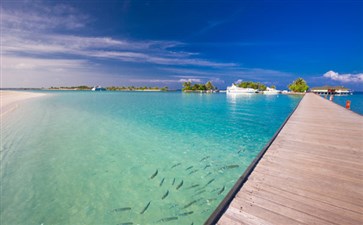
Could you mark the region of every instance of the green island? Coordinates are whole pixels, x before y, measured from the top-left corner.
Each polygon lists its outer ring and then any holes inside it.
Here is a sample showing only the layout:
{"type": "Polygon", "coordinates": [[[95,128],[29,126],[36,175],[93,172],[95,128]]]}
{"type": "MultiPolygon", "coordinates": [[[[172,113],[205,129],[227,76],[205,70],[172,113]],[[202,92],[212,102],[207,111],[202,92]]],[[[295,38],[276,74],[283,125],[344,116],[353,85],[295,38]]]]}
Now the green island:
{"type": "Polygon", "coordinates": [[[297,78],[296,80],[291,83],[288,87],[291,91],[299,93],[304,92],[306,92],[309,88],[309,87],[304,79],[300,78],[297,78]]]}
{"type": "Polygon", "coordinates": [[[250,88],[255,89],[261,91],[265,91],[267,87],[263,84],[258,82],[248,81],[243,81],[241,82],[236,84],[237,87],[246,88],[250,88]]]}
{"type": "Polygon", "coordinates": [[[109,87],[106,87],[106,90],[111,91],[167,91],[170,89],[167,86],[163,87],[149,87],[145,86],[141,87],[129,86],[113,86],[109,87]]]}
{"type": "MultiPolygon", "coordinates": [[[[111,86],[104,88],[108,91],[167,91],[170,89],[167,87],[149,87],[145,86],[141,87],[129,86],[111,86]]],[[[93,87],[83,85],[79,86],[61,87],[50,87],[49,90],[92,90],[93,87]]]]}
{"type": "MultiPolygon", "coordinates": [[[[291,92],[291,94],[298,93],[302,93],[306,92],[309,88],[309,87],[304,79],[300,78],[295,79],[292,83],[288,85],[288,88],[291,92]]],[[[264,91],[268,88],[267,87],[266,85],[259,82],[247,81],[243,81],[236,84],[234,84],[238,87],[243,88],[250,88],[255,89],[259,91],[264,91]]],[[[276,86],[275,85],[271,85],[270,88],[275,89],[276,89],[276,86]]]]}
{"type": "Polygon", "coordinates": [[[185,92],[192,92],[205,93],[209,93],[218,92],[218,88],[213,85],[211,81],[208,81],[208,82],[204,84],[199,83],[195,83],[193,86],[191,82],[184,82],[183,85],[182,91],[185,92]]]}
{"type": "Polygon", "coordinates": [[[68,86],[55,87],[51,86],[53,87],[48,88],[48,90],[90,90],[93,88],[85,85],[80,85],[82,86],[74,86],[66,87],[68,86]]]}
{"type": "MultiPolygon", "coordinates": [[[[204,84],[200,83],[184,82],[182,85],[182,91],[189,93],[215,93],[220,91],[210,80],[204,84]]],[[[101,88],[108,91],[151,91],[149,92],[158,91],[170,91],[167,86],[161,87],[155,87],[139,86],[141,87],[133,86],[109,86],[110,87],[101,88]]],[[[306,92],[309,88],[305,80],[301,78],[298,78],[288,85],[289,90],[293,93],[302,93],[306,92]]],[[[266,91],[267,87],[265,84],[259,82],[249,81],[241,81],[241,82],[234,84],[238,87],[243,88],[250,88],[255,89],[259,91],[266,91]]],[[[84,85],[79,86],[70,86],[52,87],[48,88],[48,90],[91,90],[95,87],[84,85]]],[[[276,85],[271,85],[269,88],[276,89],[276,85]]]]}

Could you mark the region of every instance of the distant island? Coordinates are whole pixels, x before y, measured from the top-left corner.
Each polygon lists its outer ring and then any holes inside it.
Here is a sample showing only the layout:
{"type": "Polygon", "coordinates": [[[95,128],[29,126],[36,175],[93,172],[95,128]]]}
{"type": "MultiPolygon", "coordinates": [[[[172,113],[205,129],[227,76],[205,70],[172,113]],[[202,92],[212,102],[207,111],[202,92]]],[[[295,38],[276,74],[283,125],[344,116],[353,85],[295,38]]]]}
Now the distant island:
{"type": "MultiPolygon", "coordinates": [[[[263,84],[258,82],[248,81],[243,81],[245,82],[241,82],[235,85],[238,87],[245,88],[250,88],[255,89],[261,91],[265,91],[267,88],[267,86],[263,84]]],[[[271,86],[271,88],[276,88],[275,86],[271,86]]]]}
{"type": "MultiPolygon", "coordinates": [[[[108,91],[167,91],[170,89],[167,87],[149,87],[145,86],[141,87],[129,86],[111,86],[109,87],[103,88],[108,91]]],[[[49,90],[91,90],[94,88],[89,86],[83,85],[79,86],[61,87],[51,87],[47,89],[49,90]]]]}
{"type": "MultiPolygon", "coordinates": [[[[162,87],[132,86],[111,86],[107,87],[95,86],[79,85],[81,86],[62,86],[58,87],[54,86],[47,88],[43,87],[39,88],[0,88],[0,90],[65,90],[74,91],[78,90],[85,91],[90,91],[94,89],[98,90],[107,91],[136,91],[157,92],[178,91],[181,89],[175,90],[171,90],[166,86],[162,87]]],[[[210,81],[204,83],[200,83],[184,82],[182,85],[182,91],[189,93],[215,93],[221,91],[210,81]]],[[[288,85],[290,92],[286,91],[282,91],[283,94],[303,94],[310,89],[309,87],[304,79],[298,78],[288,85]]],[[[268,87],[264,84],[259,82],[249,81],[243,81],[236,83],[233,84],[240,88],[249,88],[254,89],[260,93],[269,89],[276,89],[275,84],[268,87]]],[[[342,87],[331,87],[326,86],[322,87],[317,87],[312,89],[311,91],[314,92],[321,89],[328,89],[340,91],[346,91],[349,89],[342,87]]]]}
{"type": "Polygon", "coordinates": [[[193,85],[192,84],[191,82],[184,82],[183,85],[182,91],[185,92],[190,92],[207,93],[218,92],[218,88],[213,85],[211,81],[206,82],[208,83],[203,84],[197,83],[193,85]]]}

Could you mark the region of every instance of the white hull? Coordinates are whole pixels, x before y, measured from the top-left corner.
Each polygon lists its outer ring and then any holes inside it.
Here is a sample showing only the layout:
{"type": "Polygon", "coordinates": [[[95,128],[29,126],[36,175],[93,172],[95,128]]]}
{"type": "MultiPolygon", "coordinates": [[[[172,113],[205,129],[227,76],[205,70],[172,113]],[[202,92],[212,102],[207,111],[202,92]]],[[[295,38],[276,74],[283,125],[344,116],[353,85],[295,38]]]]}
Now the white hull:
{"type": "Polygon", "coordinates": [[[233,84],[231,85],[233,86],[227,87],[226,93],[227,91],[227,94],[251,94],[256,93],[257,90],[250,88],[242,88],[238,87],[233,84]]]}
{"type": "Polygon", "coordinates": [[[263,91],[263,94],[268,95],[275,95],[281,93],[281,91],[279,90],[274,89],[276,88],[271,88],[267,87],[265,91],[263,91]]]}
{"type": "Polygon", "coordinates": [[[263,94],[268,95],[276,95],[280,93],[279,91],[263,91],[263,94]]]}
{"type": "Polygon", "coordinates": [[[227,93],[234,94],[253,94],[257,92],[255,91],[227,91],[227,93]]]}

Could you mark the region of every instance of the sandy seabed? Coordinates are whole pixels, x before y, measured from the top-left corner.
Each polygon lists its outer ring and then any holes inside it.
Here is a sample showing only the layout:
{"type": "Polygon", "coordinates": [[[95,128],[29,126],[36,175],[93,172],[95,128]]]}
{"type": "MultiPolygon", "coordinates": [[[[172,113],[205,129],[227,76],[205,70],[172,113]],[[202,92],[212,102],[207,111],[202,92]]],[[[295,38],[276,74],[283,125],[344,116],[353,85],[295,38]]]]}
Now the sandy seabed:
{"type": "Polygon", "coordinates": [[[47,94],[41,93],[28,92],[18,91],[7,91],[1,90],[0,93],[0,115],[2,116],[9,112],[10,112],[17,108],[18,106],[21,102],[32,98],[45,96],[47,94]]]}

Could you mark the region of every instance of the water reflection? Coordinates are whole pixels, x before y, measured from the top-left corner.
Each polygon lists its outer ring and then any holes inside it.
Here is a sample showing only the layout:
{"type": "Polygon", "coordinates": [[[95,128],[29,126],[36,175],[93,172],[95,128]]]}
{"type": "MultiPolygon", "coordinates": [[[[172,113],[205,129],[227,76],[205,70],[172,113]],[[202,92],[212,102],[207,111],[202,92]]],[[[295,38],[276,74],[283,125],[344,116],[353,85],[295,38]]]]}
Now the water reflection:
{"type": "Polygon", "coordinates": [[[226,93],[228,103],[235,104],[238,102],[236,101],[242,100],[246,100],[246,99],[248,100],[254,97],[256,97],[257,94],[253,93],[226,93]]]}

